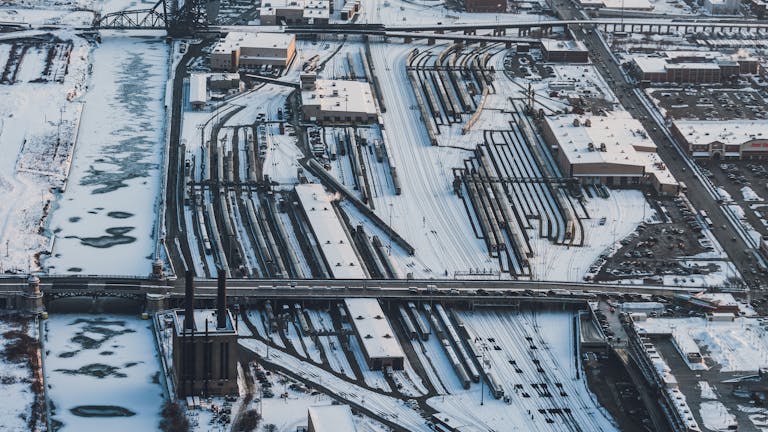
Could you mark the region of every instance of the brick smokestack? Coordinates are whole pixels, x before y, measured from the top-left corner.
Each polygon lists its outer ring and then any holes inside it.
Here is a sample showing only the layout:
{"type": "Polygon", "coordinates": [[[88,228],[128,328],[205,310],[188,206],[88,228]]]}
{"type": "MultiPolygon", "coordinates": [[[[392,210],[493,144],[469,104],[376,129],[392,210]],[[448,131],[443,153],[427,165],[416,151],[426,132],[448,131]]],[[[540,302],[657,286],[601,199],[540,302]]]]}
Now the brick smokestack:
{"type": "Polygon", "coordinates": [[[217,297],[217,329],[223,329],[227,327],[226,310],[226,274],[223,269],[218,269],[218,276],[217,280],[218,284],[217,297]]]}
{"type": "Polygon", "coordinates": [[[192,271],[188,270],[185,273],[185,298],[184,329],[189,330],[194,330],[194,294],[193,275],[192,271]]]}

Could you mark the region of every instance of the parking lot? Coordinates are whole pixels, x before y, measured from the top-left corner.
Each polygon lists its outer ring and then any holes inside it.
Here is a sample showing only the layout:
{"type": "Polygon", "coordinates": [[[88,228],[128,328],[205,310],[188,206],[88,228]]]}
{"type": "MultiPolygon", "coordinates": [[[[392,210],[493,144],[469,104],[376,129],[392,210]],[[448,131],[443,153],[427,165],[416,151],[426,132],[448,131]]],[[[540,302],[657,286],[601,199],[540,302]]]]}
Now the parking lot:
{"type": "Polygon", "coordinates": [[[698,161],[704,173],[714,185],[724,190],[727,194],[721,193],[721,204],[739,205],[747,222],[761,235],[768,235],[768,203],[764,200],[768,199],[768,169],[765,165],[748,161],[730,161],[726,163],[719,161],[698,161]]]}
{"type": "Polygon", "coordinates": [[[665,89],[650,90],[651,96],[658,101],[657,105],[673,119],[725,120],[736,119],[767,119],[768,94],[765,90],[741,89],[710,89],[692,86],[687,88],[665,89]]]}
{"type": "Polygon", "coordinates": [[[602,266],[594,279],[598,281],[613,281],[621,279],[643,279],[645,283],[661,283],[663,275],[675,275],[674,282],[684,283],[689,275],[705,274],[718,270],[718,265],[711,263],[689,264],[684,258],[713,250],[713,245],[703,232],[707,228],[705,220],[692,209],[687,201],[681,198],[652,201],[661,220],[660,223],[640,224],[635,232],[620,241],[621,248],[611,257],[601,259],[595,266],[602,266]]]}

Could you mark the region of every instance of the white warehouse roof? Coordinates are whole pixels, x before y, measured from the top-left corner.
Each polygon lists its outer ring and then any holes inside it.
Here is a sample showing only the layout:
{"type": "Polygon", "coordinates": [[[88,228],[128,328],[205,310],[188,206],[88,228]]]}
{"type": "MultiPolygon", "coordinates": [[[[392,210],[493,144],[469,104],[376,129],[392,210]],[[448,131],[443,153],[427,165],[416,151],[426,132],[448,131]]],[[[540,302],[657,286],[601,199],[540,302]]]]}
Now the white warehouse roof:
{"type": "Polygon", "coordinates": [[[377,114],[371,87],[369,83],[365,82],[345,80],[327,80],[317,79],[315,85],[315,90],[306,90],[302,91],[302,105],[319,105],[321,111],[332,112],[364,113],[372,115],[377,114]]]}
{"type": "Polygon", "coordinates": [[[345,303],[350,319],[353,323],[363,344],[365,351],[370,359],[377,358],[404,358],[405,354],[396,337],[393,330],[380,305],[378,300],[374,298],[346,298],[345,303]]]}
{"type": "Polygon", "coordinates": [[[586,116],[569,114],[544,118],[554,134],[560,148],[571,164],[586,164],[603,163],[623,165],[648,165],[648,157],[638,151],[655,151],[656,146],[648,136],[643,126],[626,111],[610,112],[608,116],[586,116]],[[588,119],[591,123],[591,127],[584,126],[588,119]],[[573,126],[577,118],[580,126],[573,126]],[[600,151],[603,144],[606,151],[600,151]]]}
{"type": "Polygon", "coordinates": [[[332,274],[334,278],[345,279],[367,279],[367,276],[359,259],[333,207],[330,196],[320,184],[302,184],[295,187],[297,195],[307,217],[332,274]]]}
{"type": "Polygon", "coordinates": [[[214,46],[213,52],[218,53],[230,53],[239,48],[272,48],[287,49],[294,40],[296,35],[280,33],[268,33],[262,32],[258,33],[242,32],[230,32],[214,46]]]}
{"type": "Polygon", "coordinates": [[[313,427],[314,432],[358,432],[354,423],[351,408],[347,405],[325,405],[323,406],[310,406],[308,409],[308,417],[313,427]]]}
{"type": "Polygon", "coordinates": [[[191,74],[189,79],[190,87],[189,99],[190,103],[206,103],[208,99],[207,98],[207,78],[205,74],[191,74]]]}
{"type": "Polygon", "coordinates": [[[715,121],[679,120],[674,122],[675,125],[685,139],[691,144],[708,144],[714,142],[719,142],[728,145],[739,145],[754,140],[768,140],[768,120],[729,120],[715,121]]]}

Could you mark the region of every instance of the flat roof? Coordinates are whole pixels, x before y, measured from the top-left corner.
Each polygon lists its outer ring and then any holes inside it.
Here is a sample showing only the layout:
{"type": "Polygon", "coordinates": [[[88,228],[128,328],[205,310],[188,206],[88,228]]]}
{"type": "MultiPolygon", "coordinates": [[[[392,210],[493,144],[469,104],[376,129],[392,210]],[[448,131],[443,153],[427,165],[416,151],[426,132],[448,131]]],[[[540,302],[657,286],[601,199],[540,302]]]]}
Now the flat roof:
{"type": "Polygon", "coordinates": [[[303,11],[303,18],[330,18],[330,1],[326,0],[278,0],[276,1],[263,2],[260,8],[260,15],[267,16],[277,15],[281,11],[303,11]]]}
{"type": "Polygon", "coordinates": [[[308,416],[311,420],[315,432],[358,432],[354,423],[351,408],[347,405],[324,405],[322,406],[310,406],[308,409],[308,416]]]}
{"type": "Polygon", "coordinates": [[[404,353],[385,314],[384,313],[378,300],[374,298],[349,298],[344,300],[347,309],[366,352],[369,358],[404,358],[404,353]]]}
{"type": "Polygon", "coordinates": [[[614,9],[622,9],[622,7],[626,10],[653,10],[654,6],[647,0],[602,0],[604,7],[614,9]]]}
{"type": "Polygon", "coordinates": [[[333,207],[331,197],[320,184],[303,184],[295,186],[295,190],[320,247],[330,268],[333,277],[341,279],[367,279],[363,266],[358,257],[333,207]]]}
{"type": "Polygon", "coordinates": [[[640,56],[633,59],[636,66],[644,73],[666,73],[667,60],[662,57],[650,57],[640,56]]]}
{"type": "Polygon", "coordinates": [[[370,84],[366,82],[346,80],[331,80],[317,79],[315,83],[316,88],[313,90],[302,90],[302,105],[319,106],[321,111],[336,112],[364,113],[374,115],[377,113],[370,84]]]}
{"type": "Polygon", "coordinates": [[[571,52],[574,51],[589,52],[583,42],[575,40],[564,40],[546,39],[542,39],[541,42],[542,46],[545,50],[550,52],[561,51],[567,51],[571,52]]]}
{"type": "MultiPolygon", "coordinates": [[[[208,333],[226,333],[237,334],[234,328],[232,317],[228,309],[227,314],[226,328],[220,329],[216,329],[217,321],[217,313],[216,309],[194,309],[194,330],[196,334],[201,333],[205,333],[206,325],[206,320],[208,323],[208,333]]],[[[174,309],[174,323],[177,334],[180,334],[183,327],[186,314],[184,309],[174,309]]]]}
{"type": "Polygon", "coordinates": [[[754,140],[768,140],[768,120],[750,120],[737,119],[733,120],[677,120],[673,122],[675,126],[690,144],[709,144],[713,142],[719,142],[728,145],[739,145],[754,140]]]}
{"type": "Polygon", "coordinates": [[[274,48],[287,49],[294,40],[296,35],[280,33],[271,33],[261,32],[257,33],[245,32],[229,32],[226,37],[218,41],[213,49],[213,53],[230,53],[241,47],[246,48],[274,48]]]}
{"type": "Polygon", "coordinates": [[[205,74],[191,74],[189,80],[190,86],[190,90],[189,97],[190,103],[204,103],[208,101],[207,94],[207,78],[205,74]]]}
{"type": "Polygon", "coordinates": [[[656,145],[650,138],[641,123],[625,111],[612,111],[603,116],[568,114],[544,117],[562,153],[571,165],[602,164],[643,167],[645,174],[654,176],[660,184],[679,184],[656,152],[656,145]],[[573,124],[578,119],[579,127],[573,124]],[[592,126],[585,126],[588,120],[592,126]],[[603,143],[605,151],[601,150],[603,143]]]}

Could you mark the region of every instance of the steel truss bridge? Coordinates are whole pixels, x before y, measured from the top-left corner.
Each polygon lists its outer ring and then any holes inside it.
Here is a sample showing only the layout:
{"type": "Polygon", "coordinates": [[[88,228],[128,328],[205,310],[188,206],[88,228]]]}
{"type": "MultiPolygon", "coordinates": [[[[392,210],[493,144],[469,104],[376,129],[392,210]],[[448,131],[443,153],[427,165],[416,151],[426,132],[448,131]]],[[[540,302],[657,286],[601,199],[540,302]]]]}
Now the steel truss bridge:
{"type": "Polygon", "coordinates": [[[159,0],[150,8],[119,11],[106,14],[102,16],[96,15],[92,25],[94,29],[116,29],[155,30],[166,30],[169,35],[188,35],[208,28],[208,5],[215,2],[204,0],[186,0],[179,6],[180,0],[159,0]]]}

